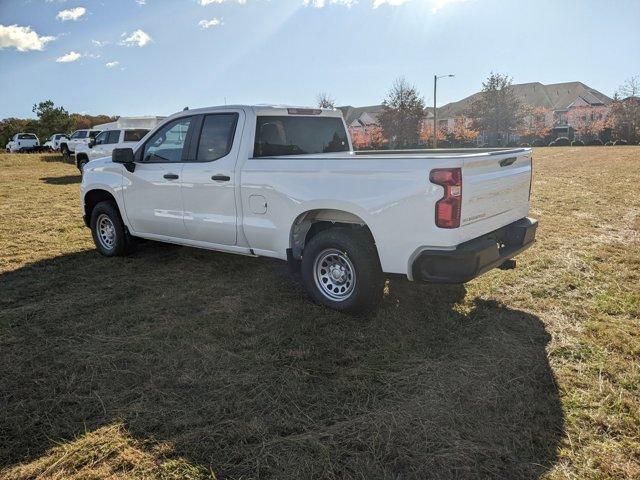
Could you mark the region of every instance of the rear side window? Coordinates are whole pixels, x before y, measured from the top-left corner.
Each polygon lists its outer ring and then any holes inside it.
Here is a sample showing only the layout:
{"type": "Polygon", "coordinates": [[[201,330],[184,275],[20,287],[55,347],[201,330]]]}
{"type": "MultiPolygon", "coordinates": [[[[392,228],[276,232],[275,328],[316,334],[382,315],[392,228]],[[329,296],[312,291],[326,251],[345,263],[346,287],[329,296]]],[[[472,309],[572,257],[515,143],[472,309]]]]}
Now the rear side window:
{"type": "Polygon", "coordinates": [[[348,138],[341,118],[331,117],[282,116],[263,116],[257,118],[256,135],[254,149],[254,157],[327,153],[349,151],[348,138]]]}
{"type": "Polygon", "coordinates": [[[217,114],[205,116],[201,131],[196,160],[200,162],[207,162],[216,160],[225,156],[229,153],[232,147],[238,116],[237,112],[227,114],[217,114]]]}
{"type": "Polygon", "coordinates": [[[18,139],[23,140],[35,140],[36,138],[37,137],[33,134],[20,134],[18,137],[18,139]]]}
{"type": "Polygon", "coordinates": [[[104,143],[111,144],[115,144],[119,143],[120,131],[121,130],[116,130],[112,131],[109,131],[108,134],[107,141],[104,143]]]}
{"type": "Polygon", "coordinates": [[[149,131],[150,130],[142,129],[136,129],[134,130],[125,130],[124,137],[124,142],[137,142],[143,138],[149,131]]]}

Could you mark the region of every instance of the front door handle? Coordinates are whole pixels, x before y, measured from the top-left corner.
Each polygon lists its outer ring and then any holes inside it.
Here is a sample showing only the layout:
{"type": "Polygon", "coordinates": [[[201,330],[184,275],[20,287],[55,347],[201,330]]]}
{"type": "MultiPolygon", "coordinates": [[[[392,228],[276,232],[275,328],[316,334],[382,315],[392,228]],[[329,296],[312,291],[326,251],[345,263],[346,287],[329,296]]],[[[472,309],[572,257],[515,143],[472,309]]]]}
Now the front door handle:
{"type": "Polygon", "coordinates": [[[230,180],[230,176],[225,175],[221,174],[218,174],[211,177],[211,179],[215,181],[228,181],[230,180]]]}
{"type": "Polygon", "coordinates": [[[164,175],[163,178],[171,180],[174,180],[179,178],[179,175],[171,173],[168,173],[164,175]]]}

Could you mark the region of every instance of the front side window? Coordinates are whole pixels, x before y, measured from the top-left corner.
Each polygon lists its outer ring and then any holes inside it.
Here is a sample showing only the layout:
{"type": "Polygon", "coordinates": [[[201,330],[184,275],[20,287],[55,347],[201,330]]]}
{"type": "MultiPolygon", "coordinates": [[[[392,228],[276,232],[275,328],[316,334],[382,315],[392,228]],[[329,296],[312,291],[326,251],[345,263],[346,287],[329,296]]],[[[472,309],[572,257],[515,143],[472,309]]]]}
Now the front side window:
{"type": "Polygon", "coordinates": [[[125,130],[124,137],[124,142],[137,142],[141,140],[149,131],[150,130],[144,129],[136,129],[134,130],[125,130]]]}
{"type": "Polygon", "coordinates": [[[237,124],[238,114],[234,113],[218,114],[205,116],[200,136],[198,150],[196,160],[202,162],[207,162],[216,160],[227,155],[232,147],[236,124],[237,124]]]}
{"type": "Polygon", "coordinates": [[[143,159],[146,162],[181,162],[183,150],[192,117],[186,117],[177,119],[165,125],[153,135],[145,145],[143,159]]]}
{"type": "Polygon", "coordinates": [[[108,132],[102,132],[96,137],[94,143],[95,145],[99,145],[107,143],[107,140],[108,132]]]}
{"type": "Polygon", "coordinates": [[[120,131],[121,130],[114,130],[108,132],[107,142],[105,143],[110,144],[115,144],[119,143],[120,131]]]}
{"type": "Polygon", "coordinates": [[[256,135],[254,149],[254,157],[312,154],[349,151],[348,137],[341,118],[333,117],[279,116],[262,116],[257,118],[256,135]]]}

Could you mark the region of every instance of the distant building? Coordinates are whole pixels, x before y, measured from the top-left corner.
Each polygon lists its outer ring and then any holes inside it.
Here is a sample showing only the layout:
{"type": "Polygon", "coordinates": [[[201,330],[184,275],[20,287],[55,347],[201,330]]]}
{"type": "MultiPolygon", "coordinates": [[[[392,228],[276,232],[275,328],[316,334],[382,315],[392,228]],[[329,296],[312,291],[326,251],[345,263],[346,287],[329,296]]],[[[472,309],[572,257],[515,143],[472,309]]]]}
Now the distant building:
{"type": "MultiPolygon", "coordinates": [[[[522,104],[535,108],[543,108],[549,112],[543,120],[551,129],[551,136],[555,138],[563,136],[573,138],[573,129],[569,122],[569,112],[575,107],[598,107],[607,106],[613,101],[610,97],[580,82],[569,82],[545,85],[539,82],[511,85],[515,95],[522,104]]],[[[382,104],[363,107],[355,107],[349,106],[337,107],[343,112],[343,116],[350,130],[365,132],[367,128],[378,124],[378,115],[383,109],[382,104]]],[[[480,96],[480,91],[461,100],[447,104],[437,109],[437,118],[438,128],[452,132],[456,118],[468,118],[468,111],[475,100],[480,96]]],[[[425,121],[433,121],[433,109],[428,107],[425,111],[425,121]]],[[[477,143],[485,143],[485,136],[481,133],[476,140],[477,143]]],[[[513,135],[505,141],[518,140],[517,136],[513,135]]]]}

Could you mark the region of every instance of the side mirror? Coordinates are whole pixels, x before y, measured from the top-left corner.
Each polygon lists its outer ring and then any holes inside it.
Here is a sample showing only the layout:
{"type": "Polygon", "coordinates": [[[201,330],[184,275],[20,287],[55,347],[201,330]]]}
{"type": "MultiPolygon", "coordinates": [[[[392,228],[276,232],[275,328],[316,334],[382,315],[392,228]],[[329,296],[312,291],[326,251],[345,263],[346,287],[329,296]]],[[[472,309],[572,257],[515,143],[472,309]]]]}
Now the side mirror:
{"type": "Polygon", "coordinates": [[[112,162],[117,163],[123,164],[128,171],[133,172],[135,168],[134,157],[134,153],[132,148],[115,148],[112,153],[112,162]]]}
{"type": "Polygon", "coordinates": [[[95,138],[93,138],[89,140],[88,144],[88,148],[92,148],[95,144],[95,138]]]}

